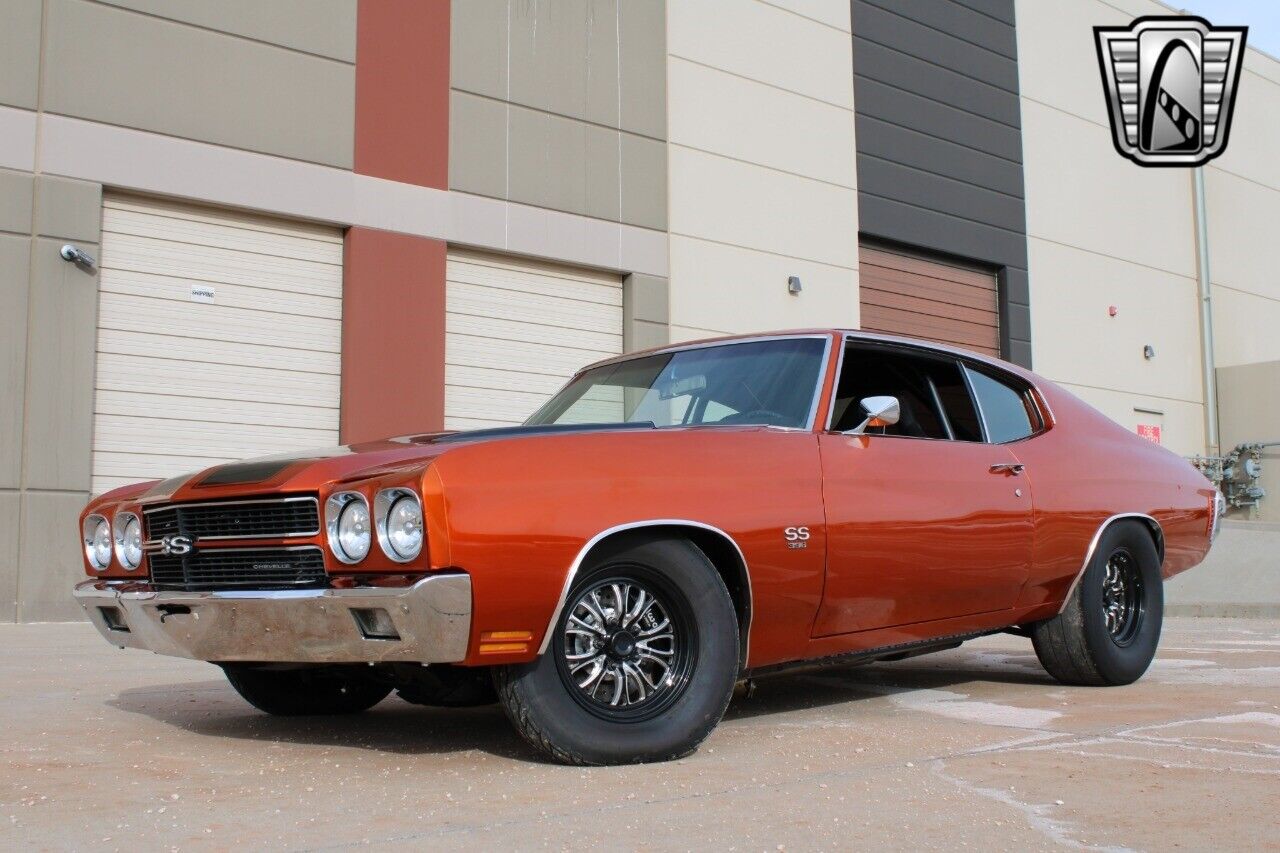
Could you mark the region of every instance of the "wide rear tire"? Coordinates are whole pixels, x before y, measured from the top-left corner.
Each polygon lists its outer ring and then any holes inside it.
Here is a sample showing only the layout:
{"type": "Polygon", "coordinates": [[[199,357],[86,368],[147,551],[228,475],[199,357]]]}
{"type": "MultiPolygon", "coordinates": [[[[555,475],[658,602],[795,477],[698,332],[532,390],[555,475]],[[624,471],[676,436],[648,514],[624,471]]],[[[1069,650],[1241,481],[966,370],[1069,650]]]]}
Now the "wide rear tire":
{"type": "Polygon", "coordinates": [[[731,697],[739,662],[738,625],[734,607],[722,578],[699,548],[685,541],[632,539],[605,546],[576,577],[545,653],[532,663],[495,668],[494,682],[504,709],[523,738],[548,758],[565,764],[606,765],[670,760],[692,753],[722,718],[731,697]]]}
{"type": "Polygon", "coordinates": [[[230,684],[249,703],[260,710],[273,715],[290,716],[350,714],[362,712],[376,705],[390,693],[391,687],[377,682],[349,667],[323,666],[292,669],[282,669],[240,664],[228,664],[223,667],[230,684]]]}
{"type": "Polygon", "coordinates": [[[1159,556],[1150,533],[1139,521],[1118,521],[1104,531],[1087,568],[1060,614],[1030,626],[1034,649],[1044,668],[1058,681],[1071,685],[1111,686],[1133,683],[1145,673],[1156,653],[1162,624],[1163,586],[1159,556]]]}

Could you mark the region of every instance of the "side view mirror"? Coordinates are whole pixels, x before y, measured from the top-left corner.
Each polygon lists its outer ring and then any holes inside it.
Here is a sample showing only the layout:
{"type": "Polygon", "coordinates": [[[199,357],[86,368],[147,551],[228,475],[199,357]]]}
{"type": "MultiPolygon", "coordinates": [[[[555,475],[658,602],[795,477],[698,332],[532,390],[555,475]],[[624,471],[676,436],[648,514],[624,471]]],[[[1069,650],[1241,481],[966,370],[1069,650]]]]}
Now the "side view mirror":
{"type": "Polygon", "coordinates": [[[900,405],[898,399],[892,396],[876,396],[862,399],[859,404],[867,417],[854,429],[846,431],[846,435],[863,435],[869,427],[881,427],[890,426],[898,422],[900,415],[900,405]]]}

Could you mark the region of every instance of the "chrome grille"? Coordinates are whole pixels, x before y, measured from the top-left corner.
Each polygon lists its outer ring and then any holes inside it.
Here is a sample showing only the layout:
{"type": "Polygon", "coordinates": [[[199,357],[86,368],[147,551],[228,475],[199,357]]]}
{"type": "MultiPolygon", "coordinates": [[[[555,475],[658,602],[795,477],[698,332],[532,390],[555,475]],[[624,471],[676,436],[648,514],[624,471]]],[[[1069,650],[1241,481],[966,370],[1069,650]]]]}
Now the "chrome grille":
{"type": "Polygon", "coordinates": [[[152,583],[155,587],[188,591],[207,591],[241,589],[268,590],[321,588],[328,585],[321,548],[311,546],[304,547],[249,549],[227,548],[198,551],[185,555],[153,555],[149,557],[152,583]]]}
{"type": "Polygon", "coordinates": [[[197,540],[272,538],[282,538],[316,535],[320,529],[318,501],[314,496],[293,497],[177,504],[145,509],[148,539],[155,540],[174,535],[185,535],[197,540]]]}

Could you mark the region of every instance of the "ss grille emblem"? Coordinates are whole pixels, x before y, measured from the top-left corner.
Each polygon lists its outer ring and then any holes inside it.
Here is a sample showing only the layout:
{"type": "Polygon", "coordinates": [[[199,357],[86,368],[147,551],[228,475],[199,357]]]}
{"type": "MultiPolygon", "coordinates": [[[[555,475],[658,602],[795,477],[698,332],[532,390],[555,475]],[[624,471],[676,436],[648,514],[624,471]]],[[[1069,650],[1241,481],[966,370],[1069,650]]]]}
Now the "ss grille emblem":
{"type": "Polygon", "coordinates": [[[190,536],[180,535],[163,536],[160,540],[146,543],[145,549],[148,553],[178,556],[189,554],[195,550],[194,540],[190,536]]]}

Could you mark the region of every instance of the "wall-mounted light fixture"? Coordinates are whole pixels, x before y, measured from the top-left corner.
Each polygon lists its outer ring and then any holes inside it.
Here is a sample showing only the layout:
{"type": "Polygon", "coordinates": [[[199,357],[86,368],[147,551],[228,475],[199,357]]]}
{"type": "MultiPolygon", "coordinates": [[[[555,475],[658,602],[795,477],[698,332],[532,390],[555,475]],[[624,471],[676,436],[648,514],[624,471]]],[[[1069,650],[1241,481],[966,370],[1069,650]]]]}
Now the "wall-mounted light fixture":
{"type": "Polygon", "coordinates": [[[65,260],[87,268],[93,268],[96,262],[93,257],[76,246],[72,244],[64,244],[60,250],[60,256],[65,260]]]}
{"type": "Polygon", "coordinates": [[[1144,359],[1149,360],[1153,359],[1156,354],[1153,346],[1149,344],[1145,344],[1143,350],[1143,355],[1144,359]]]}
{"type": "Polygon", "coordinates": [[[787,289],[789,294],[794,295],[799,295],[802,291],[802,284],[800,278],[797,276],[789,276],[787,282],[787,289]]]}

